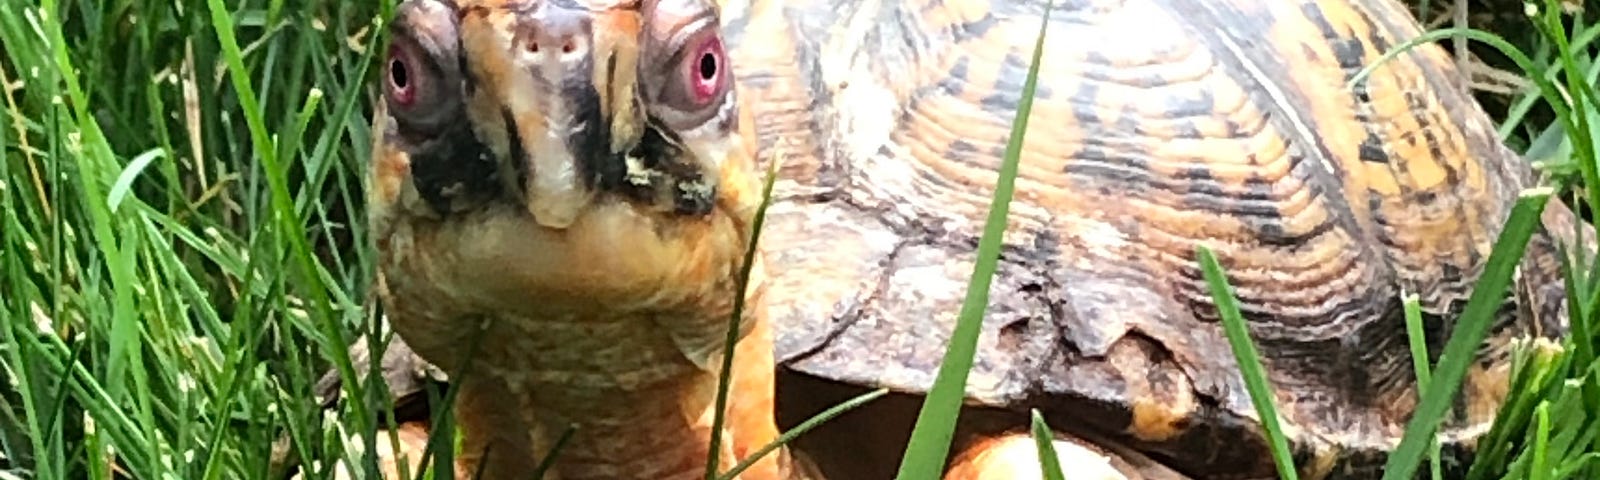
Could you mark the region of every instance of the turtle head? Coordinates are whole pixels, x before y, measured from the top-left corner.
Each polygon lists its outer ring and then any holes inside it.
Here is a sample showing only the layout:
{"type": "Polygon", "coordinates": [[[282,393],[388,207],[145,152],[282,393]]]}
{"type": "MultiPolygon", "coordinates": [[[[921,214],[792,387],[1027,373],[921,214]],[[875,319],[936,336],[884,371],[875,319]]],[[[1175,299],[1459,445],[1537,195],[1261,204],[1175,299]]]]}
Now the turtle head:
{"type": "MultiPolygon", "coordinates": [[[[519,422],[536,420],[551,433],[570,424],[585,425],[568,444],[555,471],[574,477],[593,476],[589,470],[655,472],[649,468],[704,464],[686,460],[705,446],[719,363],[712,360],[722,351],[761,196],[746,119],[737,101],[717,7],[709,0],[406,0],[397,8],[380,76],[382,99],[374,113],[374,146],[367,188],[370,232],[377,251],[377,291],[393,330],[421,357],[444,368],[454,382],[467,357],[489,378],[456,401],[468,436],[464,451],[504,440],[495,455],[509,463],[489,471],[525,473],[536,448],[506,438],[533,439],[519,422]],[[601,451],[654,452],[624,459],[601,451]],[[607,431],[627,417],[630,431],[607,431]]],[[[736,372],[742,400],[733,402],[735,445],[760,444],[772,436],[770,369],[755,361],[770,356],[770,342],[762,343],[759,314],[750,312],[739,326],[747,366],[736,372]]]]}
{"type": "Polygon", "coordinates": [[[737,263],[721,250],[742,251],[759,195],[750,144],[740,130],[740,114],[716,5],[709,0],[543,0],[533,1],[409,0],[398,6],[381,74],[382,99],[374,116],[375,143],[369,190],[369,216],[379,248],[397,260],[400,247],[420,249],[435,257],[449,253],[452,264],[428,264],[431,281],[475,296],[616,301],[615,293],[657,298],[668,285],[699,287],[710,283],[723,268],[702,268],[688,279],[689,269],[737,263]]]}
{"type": "Polygon", "coordinates": [[[401,156],[417,201],[438,216],[480,208],[484,203],[509,200],[518,203],[543,227],[567,228],[597,200],[621,200],[650,213],[690,216],[709,215],[717,201],[725,165],[748,162],[748,151],[738,131],[738,108],[715,5],[708,0],[526,1],[477,1],[411,0],[399,6],[382,72],[383,100],[379,116],[380,156],[401,156]]]}

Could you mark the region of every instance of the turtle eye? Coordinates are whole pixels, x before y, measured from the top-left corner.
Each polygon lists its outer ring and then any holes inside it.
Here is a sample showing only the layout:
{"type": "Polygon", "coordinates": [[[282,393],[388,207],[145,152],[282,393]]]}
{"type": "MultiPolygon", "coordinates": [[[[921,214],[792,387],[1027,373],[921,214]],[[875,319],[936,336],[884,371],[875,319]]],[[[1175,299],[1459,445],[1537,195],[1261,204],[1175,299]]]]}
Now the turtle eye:
{"type": "Polygon", "coordinates": [[[388,54],[387,72],[387,93],[390,99],[395,105],[403,108],[412,106],[415,102],[417,86],[410,77],[414,60],[408,55],[402,52],[406,47],[392,48],[388,54]]]}
{"type": "Polygon", "coordinates": [[[681,69],[686,78],[685,83],[688,87],[690,100],[697,106],[704,106],[712,101],[723,90],[725,71],[723,58],[724,53],[720,39],[716,36],[708,36],[693,50],[693,54],[686,57],[681,69]]]}
{"type": "Polygon", "coordinates": [[[400,121],[416,127],[431,127],[453,97],[442,89],[447,85],[433,57],[413,39],[405,35],[396,35],[389,48],[383,74],[384,93],[391,113],[400,121]]]}
{"type": "Polygon", "coordinates": [[[654,111],[672,128],[681,131],[691,130],[713,120],[721,112],[731,89],[731,73],[722,41],[715,28],[704,28],[684,40],[666,60],[663,78],[654,97],[656,105],[654,111]]]}

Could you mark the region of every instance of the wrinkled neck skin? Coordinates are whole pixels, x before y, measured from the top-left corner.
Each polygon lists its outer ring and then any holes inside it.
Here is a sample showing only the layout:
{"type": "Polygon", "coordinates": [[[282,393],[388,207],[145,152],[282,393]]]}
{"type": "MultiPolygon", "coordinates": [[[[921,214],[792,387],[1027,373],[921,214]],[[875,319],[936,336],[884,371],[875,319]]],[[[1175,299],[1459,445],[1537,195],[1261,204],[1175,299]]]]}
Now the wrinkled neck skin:
{"type": "MultiPolygon", "coordinates": [[[[483,468],[484,478],[525,478],[554,446],[569,425],[577,428],[555,458],[553,479],[702,479],[713,430],[713,408],[718,375],[660,358],[673,367],[658,380],[641,386],[592,385],[559,372],[544,371],[542,375],[499,369],[464,384],[457,405],[460,424],[469,434],[462,456],[461,475],[483,468]],[[529,432],[520,438],[515,432],[529,432]]],[[[770,362],[762,354],[771,347],[764,325],[744,338],[738,351],[728,415],[721,431],[719,471],[724,471],[777,436],[772,421],[770,362]]],[[[772,456],[739,478],[748,479],[777,479],[778,457],[772,456]]],[[[653,369],[647,368],[632,372],[615,372],[612,376],[649,375],[653,369]]],[[[631,341],[616,342],[621,351],[631,341]]]]}
{"type": "MultiPolygon", "coordinates": [[[[691,219],[641,211],[622,200],[599,197],[568,228],[556,230],[537,225],[517,204],[506,202],[445,218],[418,212],[414,189],[382,172],[405,171],[410,159],[392,149],[376,159],[375,204],[393,206],[376,213],[374,233],[380,248],[381,288],[393,327],[419,354],[445,369],[463,385],[455,408],[466,436],[459,473],[470,479],[481,466],[484,478],[526,478],[570,424],[578,428],[556,458],[552,479],[701,479],[706,464],[722,349],[759,190],[747,158],[724,163],[717,205],[713,214],[691,219]]],[[[761,310],[758,262],[735,356],[728,420],[723,430],[722,470],[774,439],[771,335],[761,310]]],[[[775,455],[740,478],[778,478],[775,455]]],[[[377,132],[393,132],[380,114],[377,132]]]]}
{"type": "MultiPolygon", "coordinates": [[[[510,205],[451,219],[414,218],[391,222],[379,235],[388,312],[396,331],[421,355],[447,370],[462,386],[455,409],[466,436],[459,474],[485,469],[481,478],[526,478],[570,424],[578,428],[556,458],[553,479],[701,479],[709,446],[722,346],[749,224],[738,199],[730,198],[727,209],[700,222],[665,222],[639,214],[620,203],[595,205],[563,232],[540,227],[510,205]]],[[[735,357],[727,423],[723,430],[722,470],[777,436],[772,417],[773,374],[770,332],[759,307],[747,312],[735,357]]],[[[769,459],[741,479],[776,478],[776,459],[769,459]]],[[[759,288],[752,287],[751,306],[759,306],[759,288]]]]}
{"type": "MultiPolygon", "coordinates": [[[[462,387],[454,407],[465,439],[457,471],[460,478],[527,478],[570,425],[577,427],[544,479],[692,479],[704,476],[724,341],[760,191],[759,178],[747,156],[722,162],[714,211],[692,218],[638,208],[616,196],[598,195],[567,228],[555,229],[539,225],[517,201],[496,201],[475,210],[443,216],[429,210],[409,176],[413,161],[402,148],[376,148],[369,190],[373,233],[379,252],[379,291],[394,329],[418,354],[446,370],[462,387]]],[[[751,282],[750,307],[742,321],[720,457],[723,470],[777,437],[772,415],[773,375],[771,336],[759,305],[759,262],[751,282]]],[[[748,480],[779,478],[776,453],[739,477],[748,480]]],[[[393,123],[380,106],[373,128],[382,142],[400,142],[393,123]]]]}

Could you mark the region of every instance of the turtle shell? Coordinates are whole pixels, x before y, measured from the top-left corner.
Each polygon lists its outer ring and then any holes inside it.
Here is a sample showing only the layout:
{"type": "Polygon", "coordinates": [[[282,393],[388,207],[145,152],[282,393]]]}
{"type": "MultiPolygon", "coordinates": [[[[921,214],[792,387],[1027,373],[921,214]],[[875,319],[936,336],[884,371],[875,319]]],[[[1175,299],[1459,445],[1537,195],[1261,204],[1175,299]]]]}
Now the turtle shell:
{"type": "MultiPolygon", "coordinates": [[[[1200,478],[1273,476],[1264,437],[1198,265],[1196,246],[1212,248],[1227,271],[1266,368],[1297,461],[1311,478],[1375,476],[1410,416],[1417,395],[1402,314],[1402,294],[1418,295],[1433,355],[1443,347],[1518,193],[1537,184],[1531,166],[1501,143],[1444,49],[1429,44],[1401,54],[1356,83],[1352,76],[1422,30],[1404,5],[1394,0],[1080,0],[1055,2],[1000,259],[967,388],[972,408],[1016,412],[1039,409],[1059,428],[1096,432],[1200,478]]],[[[763,306],[774,325],[785,427],[831,402],[795,400],[797,393],[882,387],[913,397],[931,387],[959,312],[1043,13],[1043,1],[914,0],[899,2],[756,2],[724,9],[730,45],[762,156],[784,162],[761,240],[769,278],[763,306]]],[[[1440,435],[1451,455],[1463,452],[1486,430],[1506,390],[1511,341],[1519,337],[1559,335],[1566,325],[1558,248],[1574,230],[1572,210],[1552,199],[1516,281],[1440,435]]],[[[875,414],[840,417],[839,443],[889,429],[902,440],[915,403],[897,424],[875,414]]]]}
{"type": "MultiPolygon", "coordinates": [[[[359,378],[367,378],[375,365],[391,402],[391,410],[377,417],[381,420],[394,416],[395,422],[430,421],[433,407],[428,398],[430,383],[436,396],[446,391],[448,376],[442,369],[418,355],[400,338],[392,337],[384,343],[381,356],[376,359],[372,358],[369,338],[362,336],[347,347],[354,371],[359,378]]],[[[314,387],[315,393],[323,408],[333,408],[340,402],[346,400],[343,381],[337,369],[330,367],[318,380],[314,387]]],[[[379,319],[387,326],[386,316],[379,319]]]]}

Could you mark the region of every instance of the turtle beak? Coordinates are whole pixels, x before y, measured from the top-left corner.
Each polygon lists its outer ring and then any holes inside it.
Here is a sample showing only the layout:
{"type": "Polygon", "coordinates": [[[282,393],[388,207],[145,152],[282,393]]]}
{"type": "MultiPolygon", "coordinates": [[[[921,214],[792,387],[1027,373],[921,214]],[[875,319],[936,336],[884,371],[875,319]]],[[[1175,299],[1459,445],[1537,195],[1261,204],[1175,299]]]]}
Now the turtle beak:
{"type": "Polygon", "coordinates": [[[593,198],[594,178],[609,164],[619,162],[619,151],[642,122],[630,112],[638,103],[629,66],[621,63],[631,58],[626,47],[635,44],[613,38],[625,34],[630,23],[637,32],[638,12],[598,11],[563,6],[556,2],[538,2],[524,9],[469,9],[462,12],[462,41],[479,91],[474,92],[474,122],[502,162],[500,176],[508,192],[518,192],[528,211],[542,227],[567,228],[593,198]]]}

